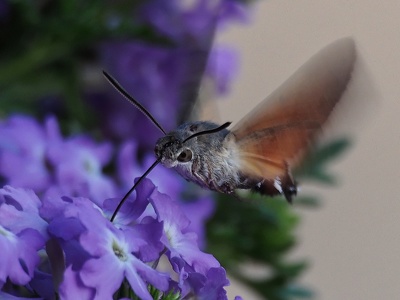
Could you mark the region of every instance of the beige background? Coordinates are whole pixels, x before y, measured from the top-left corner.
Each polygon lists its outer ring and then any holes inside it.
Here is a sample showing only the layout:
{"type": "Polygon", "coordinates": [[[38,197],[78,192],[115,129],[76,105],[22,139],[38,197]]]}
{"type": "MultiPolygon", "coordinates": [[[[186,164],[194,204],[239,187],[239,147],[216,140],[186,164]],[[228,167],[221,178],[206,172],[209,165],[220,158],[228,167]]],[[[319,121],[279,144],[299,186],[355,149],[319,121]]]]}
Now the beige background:
{"type": "MultiPolygon", "coordinates": [[[[359,52],[379,95],[371,94],[370,82],[361,76],[356,79],[345,100],[359,104],[349,112],[345,112],[335,128],[341,133],[350,133],[355,137],[354,146],[341,159],[330,166],[330,170],[340,178],[340,185],[334,188],[303,186],[304,192],[316,192],[323,200],[323,206],[316,210],[304,210],[294,207],[303,217],[298,233],[300,241],[293,258],[307,258],[311,263],[311,267],[302,278],[302,283],[313,288],[317,293],[317,299],[335,300],[340,299],[400,299],[400,170],[399,166],[400,142],[400,0],[377,1],[373,0],[280,0],[260,1],[255,5],[251,25],[228,29],[219,39],[236,47],[241,51],[241,70],[228,101],[222,102],[220,106],[222,120],[236,121],[273,90],[313,54],[326,45],[338,38],[351,35],[355,38],[359,52]],[[356,115],[355,120],[350,120],[351,115],[356,115]]],[[[237,294],[248,295],[238,286],[230,290],[230,300],[237,294]]],[[[245,299],[257,299],[253,294],[245,299]]]]}

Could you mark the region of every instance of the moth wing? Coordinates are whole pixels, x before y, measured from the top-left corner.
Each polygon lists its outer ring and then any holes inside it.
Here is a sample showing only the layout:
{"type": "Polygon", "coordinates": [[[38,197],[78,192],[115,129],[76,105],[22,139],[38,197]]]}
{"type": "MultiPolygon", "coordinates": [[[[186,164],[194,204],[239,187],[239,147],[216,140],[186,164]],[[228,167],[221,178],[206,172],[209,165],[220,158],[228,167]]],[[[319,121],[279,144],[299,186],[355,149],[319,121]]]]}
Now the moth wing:
{"type": "Polygon", "coordinates": [[[350,38],[343,38],[327,46],[312,57],[302,66],[285,82],[232,128],[238,146],[242,172],[248,175],[271,179],[288,174],[288,168],[296,165],[304,155],[344,92],[350,79],[356,57],[354,41],[350,38]]]}

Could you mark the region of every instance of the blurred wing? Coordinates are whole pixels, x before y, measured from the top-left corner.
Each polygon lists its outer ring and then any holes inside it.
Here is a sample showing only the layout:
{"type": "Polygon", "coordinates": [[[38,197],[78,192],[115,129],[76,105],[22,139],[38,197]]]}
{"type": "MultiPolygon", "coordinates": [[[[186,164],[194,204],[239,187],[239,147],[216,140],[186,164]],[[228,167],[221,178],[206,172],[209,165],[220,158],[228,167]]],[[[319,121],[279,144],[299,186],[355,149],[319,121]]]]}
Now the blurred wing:
{"type": "Polygon", "coordinates": [[[197,36],[196,38],[187,37],[181,51],[181,59],[184,69],[182,72],[183,81],[180,94],[181,106],[178,117],[178,125],[191,119],[196,115],[195,106],[199,96],[199,92],[212,48],[218,24],[219,10],[220,9],[216,8],[210,12],[212,18],[202,29],[201,36],[197,36]]]}
{"type": "Polygon", "coordinates": [[[340,99],[350,79],[356,57],[354,41],[350,38],[343,38],[331,44],[324,48],[310,59],[284,83],[247,115],[232,129],[237,141],[241,162],[241,170],[246,174],[271,179],[287,174],[289,168],[297,164],[329,116],[336,104],[340,99]]]}

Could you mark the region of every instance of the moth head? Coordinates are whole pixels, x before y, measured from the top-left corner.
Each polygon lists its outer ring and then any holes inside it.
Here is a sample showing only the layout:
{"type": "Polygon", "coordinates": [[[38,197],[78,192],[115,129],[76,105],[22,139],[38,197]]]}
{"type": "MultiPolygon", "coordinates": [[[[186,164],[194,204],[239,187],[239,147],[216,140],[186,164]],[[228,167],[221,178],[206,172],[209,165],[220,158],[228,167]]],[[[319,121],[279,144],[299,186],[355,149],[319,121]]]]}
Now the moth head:
{"type": "Polygon", "coordinates": [[[193,154],[192,150],[188,148],[183,141],[174,135],[169,134],[160,138],[157,142],[155,148],[155,152],[157,159],[159,159],[163,165],[169,168],[174,167],[180,163],[185,163],[190,162],[193,158],[193,154]]]}
{"type": "Polygon", "coordinates": [[[155,148],[155,153],[158,160],[166,167],[171,168],[181,164],[190,163],[194,157],[193,149],[198,149],[198,144],[196,147],[196,137],[207,135],[221,131],[228,127],[231,123],[227,122],[220,126],[215,126],[215,124],[204,122],[195,122],[193,123],[187,123],[182,125],[175,131],[173,131],[162,137],[157,141],[155,148]],[[200,130],[198,125],[202,124],[207,127],[211,126],[211,128],[204,130],[200,130]]]}

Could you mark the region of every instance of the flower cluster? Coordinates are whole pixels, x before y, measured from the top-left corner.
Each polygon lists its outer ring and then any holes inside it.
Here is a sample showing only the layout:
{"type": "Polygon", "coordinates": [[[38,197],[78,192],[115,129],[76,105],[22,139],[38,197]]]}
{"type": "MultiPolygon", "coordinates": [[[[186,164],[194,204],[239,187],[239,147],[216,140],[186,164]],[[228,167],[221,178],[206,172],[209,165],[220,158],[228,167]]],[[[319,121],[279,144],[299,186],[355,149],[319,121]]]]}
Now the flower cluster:
{"type": "Polygon", "coordinates": [[[195,295],[200,299],[227,299],[224,287],[229,284],[225,271],[214,257],[199,250],[196,240],[196,234],[189,230],[189,220],[181,210],[179,205],[168,196],[159,192],[155,186],[149,179],[145,179],[136,191],[136,197],[130,198],[112,223],[108,219],[119,199],[108,199],[101,204],[84,197],[45,197],[40,200],[33,191],[7,186],[0,190],[0,246],[2,250],[0,276],[1,296],[14,295],[18,297],[27,297],[39,296],[45,299],[55,299],[57,294],[63,299],[106,299],[129,297],[135,295],[141,299],[158,299],[162,295],[167,299],[183,299],[195,295]]]}
{"type": "Polygon", "coordinates": [[[0,173],[6,184],[13,186],[33,189],[38,194],[48,196],[60,196],[64,195],[88,197],[98,202],[105,198],[112,197],[118,194],[116,185],[111,178],[102,172],[102,168],[110,161],[112,153],[112,145],[106,142],[102,143],[95,143],[89,136],[79,135],[68,138],[62,138],[56,118],[48,118],[43,126],[31,117],[20,115],[14,115],[0,122],[0,173]]]}
{"type": "MultiPolygon", "coordinates": [[[[143,164],[139,163],[137,159],[137,143],[128,140],[117,149],[111,142],[96,143],[90,136],[81,134],[69,137],[65,137],[61,134],[57,121],[54,117],[47,118],[43,125],[31,117],[23,115],[14,115],[0,122],[0,175],[2,179],[2,185],[7,184],[12,186],[32,189],[39,196],[45,198],[49,197],[54,198],[63,196],[88,198],[100,206],[104,199],[118,196],[122,197],[133,184],[133,178],[141,175],[154,158],[151,154],[145,156],[143,164]],[[106,174],[103,169],[107,165],[115,169],[115,174],[106,174]]],[[[199,244],[202,249],[205,243],[204,230],[204,221],[214,212],[214,202],[208,195],[204,195],[191,202],[180,202],[181,207],[192,221],[190,227],[199,237],[199,244]]],[[[159,190],[167,193],[174,199],[182,199],[181,195],[184,190],[184,181],[170,170],[160,166],[153,171],[152,177],[159,190]]]]}

